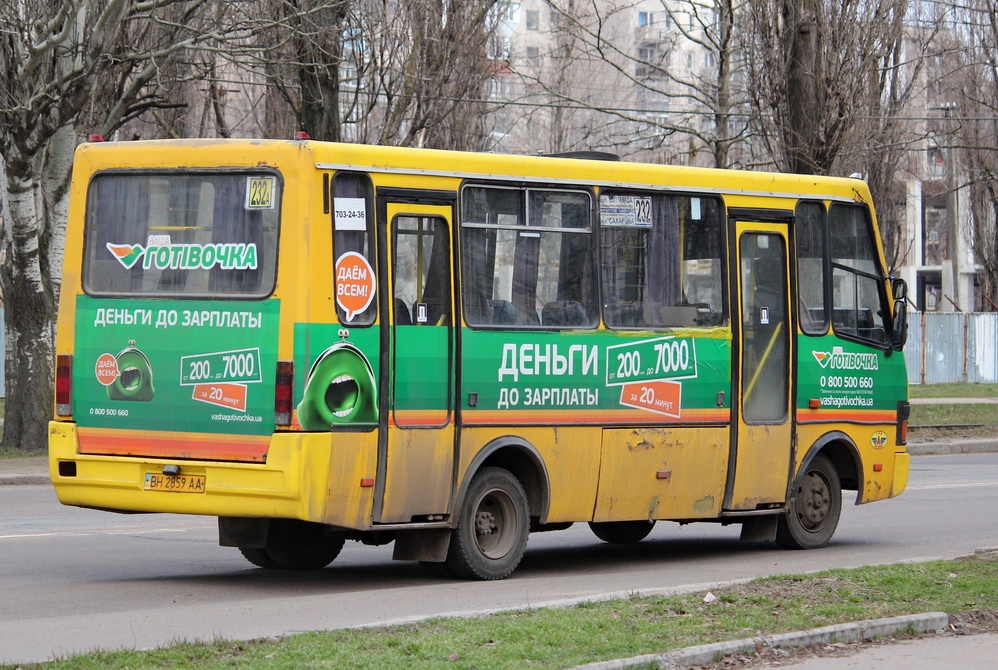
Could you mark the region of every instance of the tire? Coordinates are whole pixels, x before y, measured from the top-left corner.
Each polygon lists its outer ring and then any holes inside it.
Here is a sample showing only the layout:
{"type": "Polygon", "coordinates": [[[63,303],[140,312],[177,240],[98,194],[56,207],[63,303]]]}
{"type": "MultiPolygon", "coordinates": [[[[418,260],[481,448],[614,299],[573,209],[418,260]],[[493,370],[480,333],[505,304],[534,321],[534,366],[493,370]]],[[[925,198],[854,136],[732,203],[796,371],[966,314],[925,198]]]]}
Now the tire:
{"type": "Polygon", "coordinates": [[[266,550],[262,548],[246,547],[239,547],[240,551],[246,560],[260,568],[269,569],[277,569],[279,566],[275,563],[266,550]]]}
{"type": "Polygon", "coordinates": [[[589,526],[596,537],[605,542],[615,544],[630,544],[640,542],[654,529],[655,521],[649,521],[639,520],[637,521],[603,522],[590,522],[589,526]]]}
{"type": "MultiPolygon", "coordinates": [[[[267,545],[264,553],[277,568],[292,570],[315,570],[323,568],[333,561],[340,552],[345,542],[342,533],[329,533],[322,525],[296,520],[279,519],[271,521],[267,545]]],[[[248,555],[249,561],[254,562],[248,555]]]]}
{"type": "Polygon", "coordinates": [[[799,475],[793,489],[787,513],[778,520],[776,540],[779,545],[793,549],[813,549],[822,547],[828,543],[835,531],[840,517],[842,501],[840,478],[832,462],[825,456],[819,453],[799,475]]]}
{"type": "Polygon", "coordinates": [[[528,502],[523,487],[513,474],[503,468],[487,467],[474,476],[465,495],[457,526],[452,535],[446,562],[447,567],[457,576],[468,579],[493,580],[505,578],[513,572],[520,562],[527,544],[529,529],[528,502]]]}

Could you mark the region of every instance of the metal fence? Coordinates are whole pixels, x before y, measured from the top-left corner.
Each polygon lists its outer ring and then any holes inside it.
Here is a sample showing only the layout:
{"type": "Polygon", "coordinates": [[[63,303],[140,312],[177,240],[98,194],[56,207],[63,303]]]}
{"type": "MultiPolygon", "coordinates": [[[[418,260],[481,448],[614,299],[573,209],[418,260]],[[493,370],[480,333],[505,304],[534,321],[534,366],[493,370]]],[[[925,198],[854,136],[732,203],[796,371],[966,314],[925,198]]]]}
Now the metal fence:
{"type": "Polygon", "coordinates": [[[909,320],[909,334],[905,352],[910,384],[922,384],[964,382],[979,383],[998,383],[998,313],[911,313],[909,320]]]}

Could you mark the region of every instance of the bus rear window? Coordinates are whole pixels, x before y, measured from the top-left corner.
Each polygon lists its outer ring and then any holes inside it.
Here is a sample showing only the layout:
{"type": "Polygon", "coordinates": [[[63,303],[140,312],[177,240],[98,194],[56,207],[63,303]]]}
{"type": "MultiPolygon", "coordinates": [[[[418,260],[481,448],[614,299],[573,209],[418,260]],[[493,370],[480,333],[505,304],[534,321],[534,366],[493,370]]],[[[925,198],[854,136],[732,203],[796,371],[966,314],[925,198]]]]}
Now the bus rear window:
{"type": "Polygon", "coordinates": [[[95,176],[89,187],[84,238],[83,287],[88,294],[103,296],[209,297],[220,296],[259,298],[270,295],[275,285],[281,188],[280,176],[271,172],[175,172],[105,173],[95,176]]]}

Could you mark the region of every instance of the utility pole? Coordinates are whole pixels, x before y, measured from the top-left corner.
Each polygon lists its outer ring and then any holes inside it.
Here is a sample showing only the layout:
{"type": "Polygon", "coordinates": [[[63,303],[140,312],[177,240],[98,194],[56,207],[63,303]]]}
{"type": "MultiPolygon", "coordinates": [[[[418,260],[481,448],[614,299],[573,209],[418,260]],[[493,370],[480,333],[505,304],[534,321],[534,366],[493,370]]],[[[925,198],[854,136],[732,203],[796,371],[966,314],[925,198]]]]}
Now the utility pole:
{"type": "Polygon", "coordinates": [[[959,249],[960,243],[958,207],[959,202],[956,158],[951,113],[955,103],[944,103],[941,107],[946,121],[945,125],[947,136],[946,168],[947,186],[946,224],[947,246],[947,257],[942,259],[942,291],[944,298],[954,305],[957,311],[962,311],[958,305],[962,298],[959,289],[960,284],[959,269],[959,249]]]}

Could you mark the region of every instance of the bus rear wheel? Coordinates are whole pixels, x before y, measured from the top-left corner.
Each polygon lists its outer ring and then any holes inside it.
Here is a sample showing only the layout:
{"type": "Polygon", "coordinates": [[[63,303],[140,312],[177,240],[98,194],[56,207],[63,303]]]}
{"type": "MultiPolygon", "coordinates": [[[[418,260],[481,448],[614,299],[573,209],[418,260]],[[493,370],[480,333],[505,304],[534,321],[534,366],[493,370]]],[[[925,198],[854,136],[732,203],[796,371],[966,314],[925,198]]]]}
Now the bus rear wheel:
{"type": "Polygon", "coordinates": [[[640,542],[651,532],[655,525],[654,521],[637,520],[637,521],[603,522],[590,522],[589,526],[596,537],[608,543],[619,544],[628,544],[640,542]]]}
{"type": "Polygon", "coordinates": [[[255,566],[266,569],[275,569],[279,568],[264,548],[248,547],[238,547],[244,558],[255,566]]]}
{"type": "Polygon", "coordinates": [[[528,503],[524,489],[516,477],[506,469],[488,466],[476,474],[470,484],[460,514],[457,527],[453,532],[446,561],[447,567],[457,576],[469,579],[493,580],[505,578],[515,570],[521,560],[527,544],[529,529],[528,503]]]}
{"type": "Polygon", "coordinates": [[[263,548],[240,547],[240,551],[246,559],[255,565],[268,569],[313,570],[324,568],[337,557],[345,543],[345,539],[342,533],[330,533],[320,524],[288,519],[275,519],[270,522],[267,545],[263,548]]]}
{"type": "Polygon", "coordinates": [[[795,549],[814,549],[826,545],[834,533],[840,517],[842,500],[840,479],[834,465],[826,456],[818,454],[800,474],[795,485],[787,514],[778,520],[776,540],[783,547],[795,549]]]}

